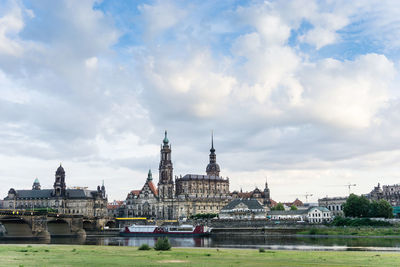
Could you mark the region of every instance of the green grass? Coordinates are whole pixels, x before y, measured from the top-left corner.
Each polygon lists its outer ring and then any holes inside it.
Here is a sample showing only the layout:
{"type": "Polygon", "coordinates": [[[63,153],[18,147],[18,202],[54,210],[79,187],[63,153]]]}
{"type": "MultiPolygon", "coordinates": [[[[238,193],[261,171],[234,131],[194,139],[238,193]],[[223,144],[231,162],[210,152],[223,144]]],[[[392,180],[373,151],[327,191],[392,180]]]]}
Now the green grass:
{"type": "Polygon", "coordinates": [[[313,228],[298,232],[296,234],[313,235],[342,235],[363,236],[400,236],[400,228],[398,227],[341,227],[330,227],[328,228],[313,228]]]}
{"type": "Polygon", "coordinates": [[[174,248],[170,251],[141,251],[134,247],[91,246],[65,245],[53,245],[49,246],[41,245],[29,247],[25,246],[0,246],[0,266],[222,266],[344,266],[400,266],[400,254],[385,252],[353,252],[345,251],[341,252],[323,251],[275,251],[267,250],[261,254],[258,249],[211,249],[174,248]]]}

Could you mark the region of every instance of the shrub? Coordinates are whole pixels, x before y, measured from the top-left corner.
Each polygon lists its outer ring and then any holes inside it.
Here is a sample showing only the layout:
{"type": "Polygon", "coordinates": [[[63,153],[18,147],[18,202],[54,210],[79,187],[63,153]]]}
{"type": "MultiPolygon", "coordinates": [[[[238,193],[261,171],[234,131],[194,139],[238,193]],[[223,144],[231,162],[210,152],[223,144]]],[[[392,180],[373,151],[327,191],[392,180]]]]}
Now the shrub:
{"type": "Polygon", "coordinates": [[[316,235],[317,233],[317,229],[313,228],[309,230],[309,234],[312,235],[316,235]]]}
{"type": "Polygon", "coordinates": [[[358,218],[352,219],[350,218],[336,217],[331,223],[332,226],[350,226],[354,227],[365,226],[391,226],[391,223],[383,221],[378,221],[372,220],[368,218],[358,218]]]}
{"type": "Polygon", "coordinates": [[[143,244],[137,249],[140,250],[151,250],[150,246],[147,244],[143,244]]]}
{"type": "Polygon", "coordinates": [[[265,251],[265,249],[263,248],[259,248],[259,252],[262,253],[266,252],[265,251]]]}
{"type": "Polygon", "coordinates": [[[155,250],[169,250],[171,249],[171,245],[167,237],[163,238],[158,238],[158,239],[154,247],[155,250]]]}

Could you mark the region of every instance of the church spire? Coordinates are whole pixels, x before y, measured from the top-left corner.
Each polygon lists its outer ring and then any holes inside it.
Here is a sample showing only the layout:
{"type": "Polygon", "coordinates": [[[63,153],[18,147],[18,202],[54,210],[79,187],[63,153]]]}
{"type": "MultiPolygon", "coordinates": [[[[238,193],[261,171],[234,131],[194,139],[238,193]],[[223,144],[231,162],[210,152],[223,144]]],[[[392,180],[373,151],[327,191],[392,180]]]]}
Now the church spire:
{"type": "Polygon", "coordinates": [[[211,147],[210,151],[211,153],[215,153],[215,151],[213,143],[213,132],[212,130],[211,137],[211,147]]]}
{"type": "Polygon", "coordinates": [[[212,131],[211,138],[211,146],[209,158],[209,163],[207,166],[206,171],[207,175],[218,176],[219,176],[220,171],[220,167],[219,166],[216,162],[216,155],[214,146],[213,141],[213,133],[212,131]]]}

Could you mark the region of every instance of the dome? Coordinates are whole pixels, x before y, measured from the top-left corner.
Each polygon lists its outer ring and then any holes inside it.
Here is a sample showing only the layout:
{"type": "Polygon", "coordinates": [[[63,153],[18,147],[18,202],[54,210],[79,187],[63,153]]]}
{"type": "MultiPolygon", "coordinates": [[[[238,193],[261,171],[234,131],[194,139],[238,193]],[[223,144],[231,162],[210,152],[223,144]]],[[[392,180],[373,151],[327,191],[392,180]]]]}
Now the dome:
{"type": "Polygon", "coordinates": [[[163,139],[163,143],[166,144],[170,143],[169,142],[168,138],[167,137],[167,131],[165,131],[165,138],[163,139]]]}
{"type": "Polygon", "coordinates": [[[65,173],[64,169],[61,164],[60,165],[57,170],[56,173],[57,174],[65,174],[65,173]]]}
{"type": "Polygon", "coordinates": [[[37,177],[34,181],[34,184],[39,184],[40,183],[37,177]]]}
{"type": "Polygon", "coordinates": [[[210,163],[207,165],[206,172],[209,173],[218,172],[219,174],[220,170],[220,166],[216,163],[210,163]]]}

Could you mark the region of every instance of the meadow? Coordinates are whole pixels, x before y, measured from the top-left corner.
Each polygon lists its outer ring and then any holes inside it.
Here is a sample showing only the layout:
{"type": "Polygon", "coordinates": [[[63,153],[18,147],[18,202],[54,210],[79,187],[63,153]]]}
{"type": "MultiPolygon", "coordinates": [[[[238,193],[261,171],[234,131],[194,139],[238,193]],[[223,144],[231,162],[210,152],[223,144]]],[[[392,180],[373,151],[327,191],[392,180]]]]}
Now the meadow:
{"type": "Polygon", "coordinates": [[[257,249],[185,248],[173,248],[169,251],[142,251],[135,247],[99,246],[57,245],[0,245],[0,266],[210,266],[316,266],[400,266],[400,254],[389,252],[328,251],[288,251],[266,250],[262,253],[257,249]]]}

